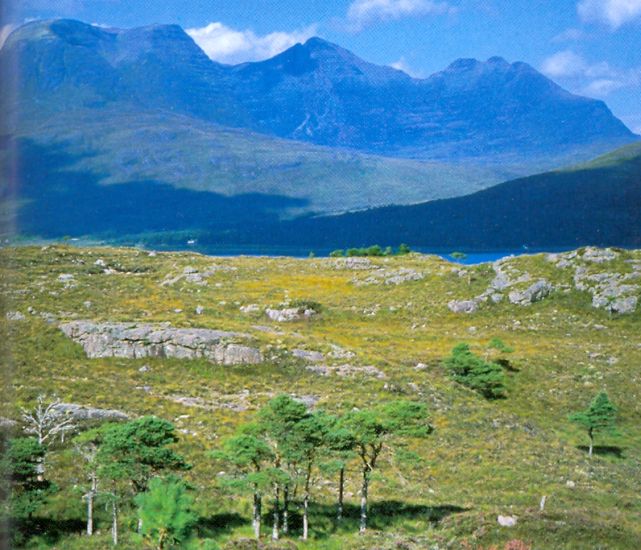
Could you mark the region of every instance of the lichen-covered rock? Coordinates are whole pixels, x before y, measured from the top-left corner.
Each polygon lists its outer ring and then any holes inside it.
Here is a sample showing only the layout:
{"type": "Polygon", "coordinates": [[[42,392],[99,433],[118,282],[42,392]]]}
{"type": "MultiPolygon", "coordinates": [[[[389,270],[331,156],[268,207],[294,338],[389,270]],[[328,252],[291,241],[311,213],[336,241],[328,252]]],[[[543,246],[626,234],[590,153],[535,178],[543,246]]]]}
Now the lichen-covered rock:
{"type": "Polygon", "coordinates": [[[308,319],[314,316],[317,312],[311,309],[292,308],[276,309],[267,308],[265,312],[270,319],[277,322],[290,322],[308,319]]]}
{"type": "Polygon", "coordinates": [[[87,406],[71,403],[58,403],[53,407],[58,413],[71,416],[74,420],[83,421],[124,421],[129,419],[128,415],[121,411],[109,409],[104,409],[87,406]]]}
{"type": "Polygon", "coordinates": [[[346,258],[339,258],[334,261],[334,268],[338,270],[368,270],[376,268],[375,264],[373,264],[370,260],[366,258],[356,257],[350,257],[346,258]]]}
{"type": "Polygon", "coordinates": [[[381,268],[383,269],[378,269],[372,273],[365,279],[356,279],[352,282],[358,286],[367,285],[383,284],[388,285],[398,285],[406,282],[422,280],[424,278],[424,274],[413,269],[408,268],[388,269],[381,268]]]}
{"type": "Polygon", "coordinates": [[[546,279],[541,279],[522,291],[518,291],[516,290],[509,293],[508,297],[511,303],[519,305],[529,305],[545,298],[555,289],[546,279]]]}
{"type": "Polygon", "coordinates": [[[305,360],[315,362],[319,362],[325,359],[323,354],[317,351],[312,351],[300,349],[293,349],[292,354],[296,357],[305,360]]]}
{"type": "Polygon", "coordinates": [[[332,374],[342,377],[349,377],[359,375],[371,376],[379,379],[383,379],[387,376],[379,369],[373,365],[360,366],[348,364],[338,365],[321,365],[316,364],[305,366],[306,370],[322,376],[328,376],[332,374]]]}
{"type": "Polygon", "coordinates": [[[477,311],[478,307],[478,301],[473,299],[474,300],[453,300],[447,303],[448,307],[452,312],[457,313],[465,313],[469,314],[477,311]]]}
{"type": "Polygon", "coordinates": [[[157,325],[130,323],[96,323],[85,321],[76,321],[61,324],[60,328],[64,334],[82,346],[89,358],[114,357],[132,358],[151,357],[170,357],[184,359],[193,359],[204,358],[214,362],[227,365],[248,363],[253,364],[262,362],[262,355],[258,349],[230,342],[231,339],[246,338],[244,334],[198,328],[174,328],[167,324],[157,325]]]}
{"type": "Polygon", "coordinates": [[[21,321],[25,320],[25,315],[18,311],[8,311],[5,316],[8,321],[21,321]]]}

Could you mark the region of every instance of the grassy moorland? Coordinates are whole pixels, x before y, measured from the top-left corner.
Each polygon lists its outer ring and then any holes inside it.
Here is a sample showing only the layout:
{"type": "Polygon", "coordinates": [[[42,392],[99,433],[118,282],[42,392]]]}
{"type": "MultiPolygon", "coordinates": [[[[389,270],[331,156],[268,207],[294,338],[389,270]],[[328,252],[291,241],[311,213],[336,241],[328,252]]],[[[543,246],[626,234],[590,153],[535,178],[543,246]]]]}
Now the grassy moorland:
{"type": "MultiPolygon", "coordinates": [[[[409,449],[421,457],[420,466],[385,457],[372,481],[369,531],[358,536],[359,464],[348,464],[345,519],[334,521],[336,480],[329,476],[316,482],[310,516],[310,541],[300,542],[300,509],[292,506],[292,533],[273,548],[500,548],[516,538],[537,549],[639,548],[641,502],[641,399],[641,310],[621,315],[592,307],[592,295],[575,287],[576,266],[583,266],[589,275],[621,274],[639,297],[641,290],[635,270],[641,261],[640,251],[617,251],[612,258],[592,263],[578,255],[556,264],[544,255],[516,257],[506,262],[514,279],[529,273],[532,282],[544,277],[555,289],[548,297],[527,306],[488,301],[469,314],[451,312],[447,305],[452,300],[467,300],[484,292],[496,275],[490,264],[462,268],[439,258],[415,254],[370,259],[366,269],[354,269],[345,259],[215,258],[185,252],[151,254],[143,250],[54,246],[4,249],[0,252],[6,310],[24,315],[24,320],[2,319],[2,330],[11,340],[12,356],[1,416],[18,420],[20,407],[31,407],[40,393],[55,394],[65,402],[123,411],[132,417],[152,414],[174,422],[181,438],[175,447],[194,467],[183,475],[195,489],[199,547],[253,548],[250,497],[232,497],[220,481],[224,466],[209,454],[271,398],[283,393],[313,401],[313,408],[339,413],[401,398],[426,404],[434,430],[426,439],[408,441],[409,449]],[[260,365],[221,366],[203,360],[90,358],[57,328],[57,321],[73,320],[167,322],[176,327],[200,327],[245,332],[266,357],[260,365]],[[490,340],[498,337],[514,349],[509,355],[506,399],[488,400],[452,380],[441,363],[457,343],[465,342],[482,357],[490,340]],[[597,437],[594,457],[587,458],[587,435],[567,415],[583,408],[603,389],[619,409],[617,435],[597,437]],[[326,365],[375,366],[379,376],[353,370],[346,376],[322,375],[305,368],[309,363],[292,355],[294,349],[320,351],[326,365]],[[321,313],[306,320],[276,323],[265,316],[265,307],[278,308],[296,300],[311,300],[322,305],[321,313]],[[177,277],[188,267],[206,275],[200,283],[177,277]],[[516,526],[500,527],[497,515],[517,516],[516,526]],[[542,512],[538,506],[543,495],[548,498],[542,512]],[[246,313],[240,307],[257,304],[246,313]]],[[[70,445],[57,444],[48,457],[48,471],[59,489],[37,513],[38,530],[23,544],[29,548],[101,549],[110,546],[109,516],[102,506],[96,509],[97,534],[90,539],[82,535],[85,505],[76,486],[83,475],[70,445]]],[[[135,510],[123,509],[121,547],[135,549],[135,510]]],[[[272,547],[268,538],[269,502],[265,499],[265,546],[272,547]]],[[[522,282],[512,288],[521,289],[532,283],[522,282]]]]}

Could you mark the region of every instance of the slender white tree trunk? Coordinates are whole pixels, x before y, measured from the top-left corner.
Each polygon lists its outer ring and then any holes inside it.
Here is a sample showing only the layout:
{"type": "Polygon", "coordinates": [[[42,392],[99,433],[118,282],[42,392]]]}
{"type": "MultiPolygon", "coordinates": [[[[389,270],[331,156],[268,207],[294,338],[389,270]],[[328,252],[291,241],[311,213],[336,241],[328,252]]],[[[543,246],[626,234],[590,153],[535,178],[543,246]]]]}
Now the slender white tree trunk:
{"type": "Polygon", "coordinates": [[[306,489],[303,502],[303,533],[302,537],[304,541],[308,539],[309,523],[308,519],[309,497],[309,491],[306,489]]]}
{"type": "Polygon", "coordinates": [[[280,503],[279,494],[279,487],[277,486],[275,490],[275,498],[273,512],[273,517],[272,540],[279,540],[279,507],[280,503]]]}
{"type": "Polygon", "coordinates": [[[285,485],[283,492],[283,522],[282,531],[286,536],[289,532],[289,486],[285,485]]]}
{"type": "Polygon", "coordinates": [[[261,497],[257,490],[254,494],[253,509],[253,525],[254,533],[256,540],[260,539],[261,523],[261,497]]]}
{"type": "Polygon", "coordinates": [[[112,503],[112,540],[114,546],[118,545],[118,508],[115,499],[112,503]]]}
{"type": "Polygon", "coordinates": [[[94,500],[97,493],[97,478],[94,472],[91,475],[91,486],[90,491],[86,494],[87,500],[87,527],[86,531],[88,536],[93,536],[93,524],[94,500]]]}
{"type": "Polygon", "coordinates": [[[341,521],[343,514],[344,487],[344,476],[345,470],[342,466],[339,473],[339,492],[338,497],[337,516],[337,520],[341,521]]]}
{"type": "Polygon", "coordinates": [[[368,497],[369,475],[369,470],[366,466],[363,470],[363,478],[361,494],[361,503],[360,524],[359,531],[362,535],[366,531],[367,525],[367,501],[368,497]]]}

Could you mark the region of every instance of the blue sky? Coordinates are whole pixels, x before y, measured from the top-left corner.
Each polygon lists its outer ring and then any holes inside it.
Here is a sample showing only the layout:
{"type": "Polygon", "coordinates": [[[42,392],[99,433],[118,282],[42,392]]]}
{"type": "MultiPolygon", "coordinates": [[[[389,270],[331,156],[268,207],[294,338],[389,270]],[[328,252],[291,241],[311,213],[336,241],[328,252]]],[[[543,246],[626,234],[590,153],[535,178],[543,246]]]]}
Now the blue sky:
{"type": "Polygon", "coordinates": [[[369,61],[401,68],[414,76],[423,77],[444,68],[456,58],[469,57],[485,59],[498,54],[510,61],[528,62],[571,91],[605,100],[614,112],[636,132],[641,134],[641,0],[229,0],[13,0],[9,13],[5,13],[0,39],[15,25],[34,18],[69,17],[92,23],[126,28],[156,23],[176,23],[184,27],[213,59],[229,63],[266,58],[314,34],[337,43],[369,61]]]}

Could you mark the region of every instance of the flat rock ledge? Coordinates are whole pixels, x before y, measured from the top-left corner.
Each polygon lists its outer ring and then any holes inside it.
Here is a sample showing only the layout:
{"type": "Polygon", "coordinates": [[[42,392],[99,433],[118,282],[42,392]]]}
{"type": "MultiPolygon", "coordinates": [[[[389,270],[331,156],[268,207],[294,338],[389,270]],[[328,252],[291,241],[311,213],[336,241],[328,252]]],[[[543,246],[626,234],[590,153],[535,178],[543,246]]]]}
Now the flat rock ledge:
{"type": "Polygon", "coordinates": [[[74,321],[61,324],[60,328],[65,335],[81,345],[89,358],[99,358],[112,357],[129,358],[160,357],[186,359],[197,359],[204,358],[216,363],[226,365],[262,363],[263,359],[261,352],[255,348],[230,342],[230,339],[247,338],[245,334],[200,328],[174,328],[167,324],[158,325],[131,323],[97,323],[86,321],[74,321]]]}
{"type": "Polygon", "coordinates": [[[71,403],[59,403],[53,407],[58,414],[71,416],[74,420],[85,421],[123,421],[128,420],[129,416],[125,413],[121,411],[110,409],[103,409],[71,403]]]}

